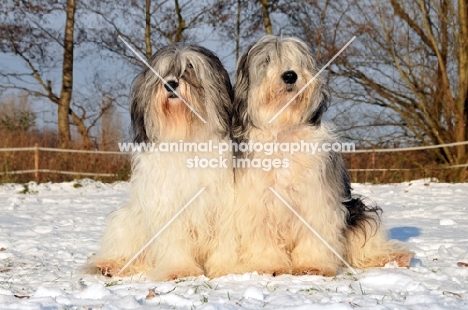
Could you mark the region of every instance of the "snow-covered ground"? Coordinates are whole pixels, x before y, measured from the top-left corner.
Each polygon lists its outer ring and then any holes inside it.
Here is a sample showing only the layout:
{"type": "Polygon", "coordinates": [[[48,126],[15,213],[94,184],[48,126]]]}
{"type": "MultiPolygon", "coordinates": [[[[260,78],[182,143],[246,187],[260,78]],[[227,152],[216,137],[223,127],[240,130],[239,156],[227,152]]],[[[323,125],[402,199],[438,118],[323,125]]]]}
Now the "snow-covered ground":
{"type": "Polygon", "coordinates": [[[354,184],[355,191],[372,198],[384,208],[384,219],[392,237],[409,243],[416,255],[409,269],[392,267],[358,270],[358,276],[345,270],[334,278],[283,275],[278,277],[262,276],[255,274],[231,275],[211,280],[205,277],[189,278],[168,282],[150,282],[141,277],[114,279],[80,273],[80,268],[91,254],[97,250],[107,214],[122,205],[128,198],[128,183],[105,184],[88,180],[77,182],[50,184],[7,184],[0,186],[0,309],[166,309],[183,308],[222,309],[287,309],[468,309],[468,268],[459,263],[468,263],[468,184],[425,184],[423,180],[393,185],[368,185],[354,184]]]}

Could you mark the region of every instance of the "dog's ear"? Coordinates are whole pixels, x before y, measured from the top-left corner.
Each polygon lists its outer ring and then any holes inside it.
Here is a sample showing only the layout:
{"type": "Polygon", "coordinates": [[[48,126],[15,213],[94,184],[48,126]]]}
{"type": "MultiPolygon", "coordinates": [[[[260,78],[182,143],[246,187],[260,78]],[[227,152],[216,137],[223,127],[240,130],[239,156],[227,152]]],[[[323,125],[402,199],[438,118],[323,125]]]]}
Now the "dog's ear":
{"type": "Polygon", "coordinates": [[[144,83],[145,79],[145,75],[143,71],[143,73],[137,76],[133,83],[130,106],[131,118],[131,126],[134,137],[133,141],[136,143],[141,143],[150,141],[146,132],[145,121],[145,114],[146,106],[145,97],[142,93],[145,87],[144,83]]]}
{"type": "Polygon", "coordinates": [[[331,100],[331,96],[329,90],[327,86],[321,83],[319,93],[315,100],[319,103],[318,104],[316,108],[309,119],[308,118],[308,123],[315,126],[320,126],[323,114],[328,110],[329,104],[331,100]]]}
{"type": "Polygon", "coordinates": [[[240,58],[237,64],[236,69],[234,87],[234,99],[232,115],[232,129],[231,133],[234,140],[238,142],[245,140],[251,123],[248,113],[248,100],[250,80],[249,75],[249,70],[248,55],[249,47],[245,53],[240,58]]]}
{"type": "Polygon", "coordinates": [[[220,137],[224,138],[228,133],[231,126],[231,119],[233,95],[233,90],[229,75],[218,56],[208,49],[197,45],[186,45],[184,50],[195,52],[198,56],[195,56],[191,53],[194,62],[199,60],[199,71],[197,74],[203,86],[204,98],[204,102],[206,106],[206,120],[212,131],[216,133],[220,137]]]}
{"type": "Polygon", "coordinates": [[[213,70],[216,76],[213,78],[220,82],[218,86],[224,89],[218,89],[210,95],[210,98],[217,101],[221,100],[221,105],[222,111],[218,111],[218,117],[220,124],[220,128],[217,129],[221,137],[225,138],[228,134],[231,127],[231,121],[230,117],[232,114],[232,107],[234,94],[233,93],[233,89],[228,72],[226,70],[222,64],[221,60],[213,53],[209,50],[210,58],[212,62],[213,70]]]}
{"type": "Polygon", "coordinates": [[[222,84],[224,87],[228,96],[227,98],[224,98],[223,102],[224,112],[221,116],[223,119],[223,124],[225,124],[225,130],[222,135],[224,137],[229,134],[230,128],[232,128],[232,121],[231,116],[233,112],[233,108],[234,92],[230,79],[229,74],[223,66],[221,68],[222,84]]]}

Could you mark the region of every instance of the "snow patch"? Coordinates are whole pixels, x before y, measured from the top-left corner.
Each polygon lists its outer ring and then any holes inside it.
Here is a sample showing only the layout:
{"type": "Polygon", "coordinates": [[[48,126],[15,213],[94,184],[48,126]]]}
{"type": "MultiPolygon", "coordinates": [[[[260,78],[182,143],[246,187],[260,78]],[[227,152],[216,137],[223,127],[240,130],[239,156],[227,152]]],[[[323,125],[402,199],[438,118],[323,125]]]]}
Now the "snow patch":
{"type": "Polygon", "coordinates": [[[15,256],[11,253],[3,251],[1,251],[0,254],[0,260],[5,260],[13,257],[15,256]]]}
{"type": "Polygon", "coordinates": [[[34,292],[33,297],[54,297],[66,295],[64,294],[66,293],[61,290],[56,288],[48,288],[41,286],[39,286],[35,293],[34,292]]]}
{"type": "Polygon", "coordinates": [[[393,287],[404,288],[408,286],[413,280],[408,276],[400,274],[389,274],[383,271],[375,275],[368,275],[364,278],[359,281],[363,288],[370,289],[390,289],[393,287]]]}
{"type": "Polygon", "coordinates": [[[454,225],[457,223],[451,219],[443,219],[439,221],[439,225],[445,226],[446,225],[454,225]]]}
{"type": "Polygon", "coordinates": [[[104,287],[101,283],[96,283],[91,285],[83,291],[76,294],[75,293],[75,297],[83,299],[102,299],[107,296],[111,294],[109,290],[104,287]]]}
{"type": "Polygon", "coordinates": [[[34,228],[33,231],[39,234],[45,234],[50,232],[54,229],[52,227],[48,226],[38,226],[34,228]]]}
{"type": "Polygon", "coordinates": [[[262,301],[264,300],[264,296],[263,291],[258,288],[253,286],[249,286],[245,291],[243,295],[245,299],[254,299],[262,301]]]}
{"type": "Polygon", "coordinates": [[[166,294],[168,295],[163,295],[157,296],[151,299],[146,300],[145,304],[150,305],[158,305],[163,304],[170,305],[176,307],[192,307],[195,303],[189,299],[178,296],[174,294],[166,294]]]}

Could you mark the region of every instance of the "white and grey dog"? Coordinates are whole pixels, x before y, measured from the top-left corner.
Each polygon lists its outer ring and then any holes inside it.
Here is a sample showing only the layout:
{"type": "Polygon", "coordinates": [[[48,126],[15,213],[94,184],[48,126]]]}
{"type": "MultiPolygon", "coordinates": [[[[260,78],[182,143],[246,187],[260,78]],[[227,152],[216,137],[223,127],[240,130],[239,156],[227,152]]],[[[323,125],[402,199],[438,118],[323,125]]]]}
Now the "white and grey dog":
{"type": "MultiPolygon", "coordinates": [[[[233,187],[232,154],[224,151],[223,156],[229,164],[229,168],[187,168],[187,161],[196,156],[209,159],[219,159],[218,150],[203,152],[192,150],[185,152],[178,152],[144,152],[133,155],[130,202],[109,216],[100,251],[90,259],[88,266],[94,271],[109,276],[117,275],[123,266],[203,187],[207,188],[167,228],[120,275],[125,276],[142,272],[155,280],[165,280],[204,274],[222,274],[227,272],[224,264],[234,258],[229,248],[225,249],[217,237],[221,234],[225,236],[233,232],[226,229],[224,223],[232,217],[233,187]]],[[[229,132],[231,107],[233,94],[229,76],[216,55],[201,46],[175,44],[163,48],[156,52],[149,63],[167,83],[166,84],[148,68],[137,76],[133,83],[131,105],[131,122],[135,137],[134,143],[153,143],[156,148],[163,143],[205,143],[210,140],[215,144],[225,140],[229,132]],[[184,104],[179,95],[205,120],[206,124],[184,104]]]]}
{"type": "MultiPolygon", "coordinates": [[[[391,261],[396,261],[399,266],[408,266],[413,254],[407,251],[405,246],[393,240],[388,240],[385,229],[381,227],[378,207],[365,205],[359,197],[351,195],[350,179],[340,154],[333,152],[299,152],[294,154],[279,151],[270,156],[257,152],[238,154],[244,158],[257,159],[271,158],[289,161],[289,166],[267,171],[251,168],[237,168],[235,174],[237,198],[236,217],[239,242],[238,250],[239,262],[236,272],[257,272],[276,275],[283,273],[303,274],[334,275],[344,263],[298,219],[268,187],[274,188],[311,226],[330,246],[352,266],[363,267],[382,266],[391,261]]],[[[245,52],[239,60],[236,71],[232,135],[238,142],[245,141],[284,143],[301,142],[322,144],[336,142],[336,137],[321,120],[330,99],[329,91],[320,77],[316,78],[304,91],[294,98],[297,93],[319,71],[307,45],[297,38],[278,38],[274,36],[266,36],[245,52]],[[293,98],[291,104],[270,123],[271,119],[293,98]]]]}

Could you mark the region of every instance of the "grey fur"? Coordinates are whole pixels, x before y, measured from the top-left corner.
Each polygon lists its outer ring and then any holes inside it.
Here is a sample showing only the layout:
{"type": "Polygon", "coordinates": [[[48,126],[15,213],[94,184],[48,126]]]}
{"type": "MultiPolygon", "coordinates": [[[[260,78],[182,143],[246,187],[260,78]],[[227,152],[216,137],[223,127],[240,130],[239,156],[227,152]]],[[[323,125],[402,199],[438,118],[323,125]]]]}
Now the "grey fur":
{"type": "MultiPolygon", "coordinates": [[[[195,45],[188,45],[175,44],[160,48],[148,62],[166,81],[170,78],[183,79],[190,85],[191,90],[204,105],[198,113],[206,120],[210,131],[216,133],[220,137],[224,137],[229,133],[231,108],[233,93],[229,76],[218,57],[211,51],[203,47],[195,45]]],[[[143,72],[138,75],[133,82],[131,98],[131,121],[135,142],[157,142],[162,138],[156,121],[149,118],[151,114],[149,110],[157,88],[162,87],[163,81],[147,67],[143,72]]],[[[195,114],[192,118],[198,118],[195,114]]]]}

